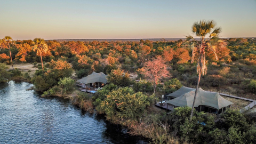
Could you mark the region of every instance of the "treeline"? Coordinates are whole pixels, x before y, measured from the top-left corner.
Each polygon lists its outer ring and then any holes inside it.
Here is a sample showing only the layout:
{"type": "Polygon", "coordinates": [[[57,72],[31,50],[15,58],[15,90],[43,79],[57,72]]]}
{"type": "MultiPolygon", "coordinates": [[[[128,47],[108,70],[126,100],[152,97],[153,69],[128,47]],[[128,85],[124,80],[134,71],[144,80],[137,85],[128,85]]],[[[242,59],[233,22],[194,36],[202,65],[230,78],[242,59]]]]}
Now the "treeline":
{"type": "MultiPolygon", "coordinates": [[[[144,78],[142,74],[138,70],[143,67],[144,63],[154,58],[161,57],[165,62],[173,78],[177,78],[185,85],[192,86],[196,84],[196,80],[195,65],[198,57],[196,50],[200,42],[192,39],[173,41],[158,41],[140,40],[139,42],[129,41],[106,41],[102,42],[96,41],[89,42],[75,41],[65,41],[61,42],[55,41],[45,41],[42,39],[27,40],[19,41],[21,40],[13,41],[10,36],[0,40],[0,62],[8,64],[12,63],[11,59],[13,59],[15,63],[24,62],[31,63],[40,62],[44,63],[61,60],[70,63],[75,71],[78,78],[80,78],[89,74],[94,71],[110,74],[111,70],[120,68],[129,73],[134,73],[144,78]]],[[[248,95],[252,92],[254,93],[256,88],[253,87],[254,81],[248,81],[248,79],[255,79],[256,71],[255,64],[256,66],[256,39],[248,38],[232,38],[228,39],[215,39],[206,41],[206,45],[212,47],[218,55],[219,60],[216,61],[214,53],[208,49],[206,49],[206,55],[207,65],[214,65],[208,68],[208,74],[203,77],[202,84],[203,87],[221,89],[230,89],[229,86],[237,88],[237,91],[227,90],[237,94],[248,95]]],[[[42,66],[38,66],[39,68],[43,67],[43,63],[42,66]]]]}

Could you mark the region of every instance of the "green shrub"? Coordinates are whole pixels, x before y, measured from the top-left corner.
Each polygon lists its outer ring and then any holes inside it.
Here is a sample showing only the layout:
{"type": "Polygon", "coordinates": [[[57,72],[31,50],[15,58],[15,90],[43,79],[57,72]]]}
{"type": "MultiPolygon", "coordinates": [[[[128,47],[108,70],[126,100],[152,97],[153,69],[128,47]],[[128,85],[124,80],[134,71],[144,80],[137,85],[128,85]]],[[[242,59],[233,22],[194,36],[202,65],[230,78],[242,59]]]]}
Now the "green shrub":
{"type": "Polygon", "coordinates": [[[32,78],[32,82],[35,86],[36,90],[39,91],[43,92],[43,91],[47,90],[55,85],[57,85],[59,80],[62,78],[71,76],[72,70],[73,69],[54,69],[47,72],[43,72],[43,70],[37,70],[34,77],[32,78]]]}
{"type": "Polygon", "coordinates": [[[247,122],[245,117],[240,111],[236,110],[227,109],[225,112],[220,115],[220,119],[217,124],[217,127],[221,128],[225,128],[227,130],[231,127],[235,127],[240,129],[238,130],[244,130],[245,132],[249,125],[247,122]]]}
{"type": "Polygon", "coordinates": [[[81,70],[77,70],[76,73],[77,77],[80,78],[84,77],[85,76],[89,75],[90,69],[79,69],[81,70]]]}
{"type": "Polygon", "coordinates": [[[182,85],[178,79],[176,78],[172,79],[168,81],[165,81],[164,84],[164,90],[165,94],[168,94],[173,92],[181,88],[182,86],[182,85]]]}
{"type": "Polygon", "coordinates": [[[256,80],[252,79],[249,84],[248,87],[250,92],[254,93],[255,95],[256,93],[256,80]]]}
{"type": "Polygon", "coordinates": [[[9,70],[9,72],[10,72],[12,77],[18,76],[22,76],[22,74],[20,70],[16,68],[14,69],[9,70]]]}
{"type": "Polygon", "coordinates": [[[138,81],[140,82],[134,82],[133,87],[134,91],[139,92],[153,92],[154,91],[153,88],[152,82],[151,84],[149,81],[143,80],[138,81]]]}
{"type": "Polygon", "coordinates": [[[62,90],[62,92],[60,93],[65,94],[69,92],[73,91],[74,87],[74,85],[75,81],[71,78],[64,77],[66,78],[60,79],[60,82],[59,80],[58,84],[62,90]]]}
{"type": "Polygon", "coordinates": [[[25,79],[30,80],[31,78],[29,74],[27,73],[25,73],[24,76],[25,79]]]}
{"type": "Polygon", "coordinates": [[[130,86],[132,82],[129,77],[129,74],[124,72],[124,71],[120,69],[115,69],[117,70],[112,70],[110,74],[107,76],[108,82],[112,83],[116,85],[125,87],[126,86],[130,86]]]}
{"type": "Polygon", "coordinates": [[[3,83],[8,81],[11,77],[11,73],[7,71],[8,68],[5,64],[1,63],[0,64],[0,83],[3,83]]]}
{"type": "Polygon", "coordinates": [[[119,87],[117,86],[112,83],[111,83],[105,86],[100,90],[98,90],[94,96],[92,98],[94,102],[92,103],[96,106],[96,110],[100,113],[103,113],[103,110],[100,104],[102,104],[100,103],[106,99],[106,95],[113,90],[117,89],[119,87]]]}
{"type": "Polygon", "coordinates": [[[149,106],[150,105],[152,101],[154,96],[149,96],[145,95],[141,92],[139,92],[135,93],[132,88],[128,87],[123,87],[125,88],[120,88],[116,90],[111,91],[107,96],[104,102],[103,100],[100,105],[102,106],[102,108],[105,113],[107,118],[110,119],[117,117],[121,119],[129,119],[138,120],[141,116],[145,114],[147,106],[149,106]]]}
{"type": "Polygon", "coordinates": [[[38,65],[37,67],[38,69],[42,69],[42,65],[38,65]]]}
{"type": "Polygon", "coordinates": [[[45,96],[53,96],[54,95],[62,89],[58,86],[54,86],[54,87],[44,92],[42,96],[44,97],[45,96]]]}
{"type": "Polygon", "coordinates": [[[35,62],[33,64],[35,68],[37,66],[37,62],[35,62]]]}

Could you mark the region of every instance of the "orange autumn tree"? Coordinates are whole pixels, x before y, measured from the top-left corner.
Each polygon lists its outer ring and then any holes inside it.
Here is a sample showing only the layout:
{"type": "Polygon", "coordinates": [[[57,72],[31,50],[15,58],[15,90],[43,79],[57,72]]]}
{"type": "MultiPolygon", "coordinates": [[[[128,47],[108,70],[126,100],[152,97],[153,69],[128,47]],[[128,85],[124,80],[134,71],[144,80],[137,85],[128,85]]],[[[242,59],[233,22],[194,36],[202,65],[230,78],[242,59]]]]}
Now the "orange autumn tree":
{"type": "Polygon", "coordinates": [[[166,48],[163,52],[163,57],[166,62],[170,62],[173,58],[174,53],[173,49],[168,46],[167,49],[166,48]]]}
{"type": "Polygon", "coordinates": [[[177,62],[177,64],[180,64],[187,63],[190,59],[189,53],[187,49],[181,48],[177,48],[179,49],[176,49],[174,53],[173,58],[175,58],[177,62]]]}
{"type": "Polygon", "coordinates": [[[158,56],[157,58],[152,60],[153,61],[148,61],[145,63],[143,68],[138,71],[140,71],[149,79],[150,79],[154,86],[154,95],[156,91],[156,87],[160,79],[165,77],[169,77],[169,75],[170,75],[168,70],[167,69],[167,64],[166,66],[164,59],[163,61],[162,57],[158,56]]]}
{"type": "Polygon", "coordinates": [[[52,60],[51,61],[49,64],[50,68],[55,69],[61,70],[62,69],[70,69],[71,67],[71,65],[66,61],[64,61],[60,59],[56,61],[52,60]]]}
{"type": "Polygon", "coordinates": [[[57,48],[57,47],[61,47],[61,44],[59,42],[55,41],[49,41],[48,43],[49,51],[54,51],[55,52],[57,48]]]}
{"type": "Polygon", "coordinates": [[[20,55],[22,57],[19,59],[21,62],[25,62],[26,61],[25,57],[26,58],[28,52],[32,51],[32,49],[30,45],[26,43],[22,44],[17,45],[17,47],[19,50],[19,51],[16,55],[17,59],[20,55]]]}
{"type": "Polygon", "coordinates": [[[86,47],[82,41],[75,42],[73,41],[71,41],[66,44],[69,46],[72,53],[73,54],[80,54],[86,52],[90,51],[89,50],[87,46],[86,47]]]}
{"type": "Polygon", "coordinates": [[[81,55],[77,55],[78,59],[78,63],[84,65],[89,65],[89,62],[90,64],[93,60],[89,57],[85,55],[79,56],[81,55]]]}
{"type": "Polygon", "coordinates": [[[10,57],[5,54],[5,53],[1,53],[3,54],[0,54],[0,60],[6,60],[10,58],[10,57]]]}
{"type": "Polygon", "coordinates": [[[2,48],[7,48],[9,50],[9,54],[10,62],[12,65],[13,68],[12,58],[11,47],[14,43],[13,44],[13,39],[9,36],[5,36],[3,40],[2,41],[2,48]]]}
{"type": "Polygon", "coordinates": [[[48,45],[45,43],[44,39],[39,38],[35,38],[34,41],[35,45],[33,47],[33,51],[36,51],[38,56],[40,56],[41,60],[42,68],[44,70],[42,57],[46,55],[49,51],[48,49],[48,45]]]}
{"type": "MultiPolygon", "coordinates": [[[[230,54],[230,50],[231,49],[227,48],[227,42],[226,42],[222,40],[218,40],[216,44],[211,46],[212,48],[215,52],[215,53],[213,52],[212,50],[206,49],[206,53],[207,51],[206,55],[208,59],[212,61],[216,61],[216,57],[215,54],[216,53],[218,56],[219,61],[224,61],[231,62],[232,60],[231,61],[231,56],[228,54],[230,54]]],[[[208,47],[210,47],[210,43],[206,43],[208,44],[208,47]]]]}
{"type": "Polygon", "coordinates": [[[136,60],[138,58],[137,53],[133,50],[131,50],[131,52],[130,57],[134,60],[136,60]]]}
{"type": "Polygon", "coordinates": [[[146,55],[150,54],[151,50],[151,48],[149,46],[145,45],[143,45],[141,49],[141,52],[143,56],[147,56],[146,55]]]}
{"type": "Polygon", "coordinates": [[[118,59],[114,57],[110,56],[108,56],[108,59],[107,57],[106,62],[107,64],[112,66],[117,63],[118,59]]]}

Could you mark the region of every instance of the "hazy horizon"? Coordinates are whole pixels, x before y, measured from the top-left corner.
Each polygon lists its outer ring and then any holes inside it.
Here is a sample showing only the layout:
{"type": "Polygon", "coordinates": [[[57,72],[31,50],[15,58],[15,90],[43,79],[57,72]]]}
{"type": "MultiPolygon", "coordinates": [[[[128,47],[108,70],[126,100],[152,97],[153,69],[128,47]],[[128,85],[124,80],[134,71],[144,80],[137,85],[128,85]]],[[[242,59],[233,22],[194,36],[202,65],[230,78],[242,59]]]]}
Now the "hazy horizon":
{"type": "Polygon", "coordinates": [[[194,1],[186,0],[180,1],[176,0],[172,1],[165,0],[161,1],[147,0],[137,1],[133,0],[129,1],[121,1],[115,0],[105,1],[101,0],[89,1],[74,0],[74,1],[63,1],[58,0],[54,1],[47,0],[43,1],[23,0],[24,1],[12,0],[5,1],[1,0],[0,10],[0,37],[9,36],[16,40],[33,39],[37,37],[43,38],[47,40],[58,39],[140,39],[183,38],[188,35],[193,35],[191,30],[193,23],[203,20],[213,20],[217,23],[216,27],[221,27],[222,31],[220,37],[224,38],[237,37],[256,37],[256,1],[252,0],[242,1],[238,0],[214,1],[194,1]]]}

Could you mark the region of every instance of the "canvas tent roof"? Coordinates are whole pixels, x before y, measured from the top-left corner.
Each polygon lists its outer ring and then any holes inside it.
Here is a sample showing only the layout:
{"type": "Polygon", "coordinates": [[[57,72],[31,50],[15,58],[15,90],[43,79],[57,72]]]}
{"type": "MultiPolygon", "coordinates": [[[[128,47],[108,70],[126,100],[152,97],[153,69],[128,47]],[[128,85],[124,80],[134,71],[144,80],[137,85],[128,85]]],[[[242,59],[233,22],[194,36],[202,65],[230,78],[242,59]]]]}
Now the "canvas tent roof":
{"type": "Polygon", "coordinates": [[[190,88],[188,87],[182,86],[180,89],[174,92],[167,95],[167,96],[175,98],[185,94],[186,93],[191,91],[195,91],[195,89],[194,88],[190,88]]]}
{"type": "Polygon", "coordinates": [[[105,75],[105,74],[101,72],[99,73],[93,72],[92,74],[88,75],[88,76],[78,80],[76,81],[78,82],[86,84],[90,83],[101,82],[106,84],[107,82],[107,77],[106,79],[107,75],[105,75]]]}
{"type": "MultiPolygon", "coordinates": [[[[218,94],[220,93],[204,91],[203,89],[199,88],[195,103],[195,105],[193,106],[197,107],[200,105],[210,106],[211,107],[216,109],[220,109],[224,107],[226,107],[232,104],[234,104],[233,103],[225,99],[218,94]]],[[[182,106],[187,106],[192,107],[194,97],[195,93],[195,90],[191,91],[190,91],[174,99],[165,102],[172,105],[181,107],[182,106]]]]}

